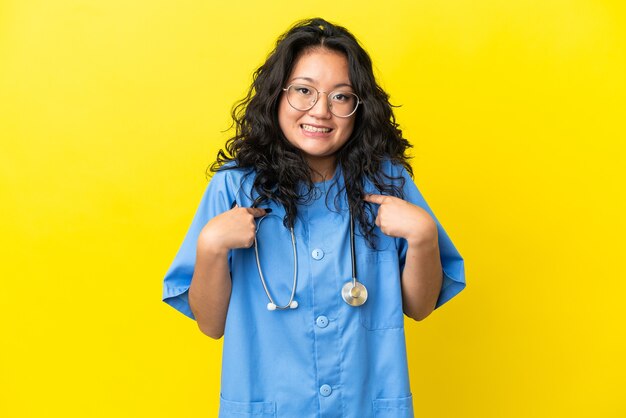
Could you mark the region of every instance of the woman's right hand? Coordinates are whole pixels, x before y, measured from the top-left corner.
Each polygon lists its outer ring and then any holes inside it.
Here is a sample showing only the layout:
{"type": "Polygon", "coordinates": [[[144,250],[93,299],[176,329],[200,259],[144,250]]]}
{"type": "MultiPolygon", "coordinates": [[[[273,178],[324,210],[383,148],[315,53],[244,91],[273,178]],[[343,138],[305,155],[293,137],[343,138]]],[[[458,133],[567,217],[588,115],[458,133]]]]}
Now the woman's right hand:
{"type": "Polygon", "coordinates": [[[261,208],[244,208],[236,206],[235,207],[211,219],[201,231],[198,241],[198,246],[212,252],[219,253],[225,253],[230,249],[251,247],[254,242],[256,227],[255,218],[266,215],[266,211],[261,208]]]}

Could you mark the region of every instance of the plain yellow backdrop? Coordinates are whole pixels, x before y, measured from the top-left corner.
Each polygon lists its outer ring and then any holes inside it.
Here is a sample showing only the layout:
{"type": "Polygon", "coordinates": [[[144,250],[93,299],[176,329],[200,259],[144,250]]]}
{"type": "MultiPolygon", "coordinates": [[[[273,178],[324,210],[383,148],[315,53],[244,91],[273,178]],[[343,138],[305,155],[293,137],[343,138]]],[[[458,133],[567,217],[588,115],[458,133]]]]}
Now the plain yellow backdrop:
{"type": "Polygon", "coordinates": [[[207,182],[204,172],[229,134],[230,108],[246,91],[253,70],[261,64],[278,36],[299,18],[320,16],[348,27],[362,42],[374,60],[379,81],[390,94],[406,137],[413,143],[415,180],[467,262],[468,289],[421,323],[407,322],[410,370],[417,417],[626,417],[625,259],[626,11],[621,0],[474,0],[262,2],[75,0],[4,0],[0,2],[0,229],[2,258],[0,296],[0,417],[216,417],[222,343],[203,336],[191,321],[161,302],[161,281],[180,244],[207,182]]]}

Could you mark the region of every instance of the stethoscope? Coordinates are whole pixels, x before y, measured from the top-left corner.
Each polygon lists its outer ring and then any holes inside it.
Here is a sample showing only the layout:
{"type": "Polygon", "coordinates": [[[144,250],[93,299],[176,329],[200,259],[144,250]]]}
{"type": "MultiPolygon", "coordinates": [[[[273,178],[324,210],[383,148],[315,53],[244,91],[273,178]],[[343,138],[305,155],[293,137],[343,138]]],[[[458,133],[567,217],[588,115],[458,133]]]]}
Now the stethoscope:
{"type": "MultiPolygon", "coordinates": [[[[266,308],[271,311],[277,310],[294,309],[298,308],[298,302],[294,299],[297,285],[297,253],[295,236],[293,227],[290,228],[290,232],[292,245],[294,264],[294,271],[292,288],[290,298],[287,304],[283,305],[278,305],[273,298],[270,293],[260,264],[257,235],[263,221],[268,215],[259,218],[256,229],[254,240],[254,247],[257,267],[264,290],[269,300],[266,308]]],[[[356,268],[355,245],[354,222],[352,216],[350,218],[350,243],[351,257],[352,279],[344,284],[341,291],[341,295],[344,301],[349,305],[355,307],[361,306],[366,302],[368,295],[366,287],[356,279],[356,268]]]]}

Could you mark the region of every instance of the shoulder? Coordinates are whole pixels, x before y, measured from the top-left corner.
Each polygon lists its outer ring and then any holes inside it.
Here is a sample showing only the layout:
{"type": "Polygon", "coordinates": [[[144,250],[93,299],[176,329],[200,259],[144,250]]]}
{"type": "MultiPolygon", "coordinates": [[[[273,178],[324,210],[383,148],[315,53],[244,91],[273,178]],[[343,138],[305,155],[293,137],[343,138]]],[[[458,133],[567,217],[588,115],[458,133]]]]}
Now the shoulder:
{"type": "Polygon", "coordinates": [[[380,172],[386,177],[392,180],[394,184],[398,181],[413,181],[411,173],[407,170],[405,166],[400,162],[389,159],[386,159],[381,162],[380,172]]]}
{"type": "Polygon", "coordinates": [[[255,175],[255,170],[248,168],[244,168],[238,167],[234,162],[226,164],[218,169],[211,177],[209,186],[225,188],[236,194],[242,188],[246,182],[253,182],[255,175]]]}

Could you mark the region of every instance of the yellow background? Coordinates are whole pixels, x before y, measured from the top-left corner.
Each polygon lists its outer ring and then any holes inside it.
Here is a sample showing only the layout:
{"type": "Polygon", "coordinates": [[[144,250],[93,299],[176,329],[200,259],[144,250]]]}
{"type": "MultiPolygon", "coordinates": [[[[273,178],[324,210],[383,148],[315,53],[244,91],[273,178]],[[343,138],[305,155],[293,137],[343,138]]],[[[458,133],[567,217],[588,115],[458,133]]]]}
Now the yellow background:
{"type": "Polygon", "coordinates": [[[297,19],[319,15],[348,27],[371,53],[380,82],[391,96],[406,137],[414,144],[416,182],[466,260],[468,288],[422,323],[407,322],[411,378],[417,417],[626,417],[625,249],[626,11],[621,0],[472,0],[272,2],[239,1],[5,0],[0,2],[0,234],[2,242],[0,301],[0,417],[209,417],[217,414],[221,343],[203,336],[192,322],[161,302],[161,280],[180,245],[206,184],[204,171],[228,136],[230,106],[245,93],[253,70],[260,65],[280,34],[297,19]]]}

